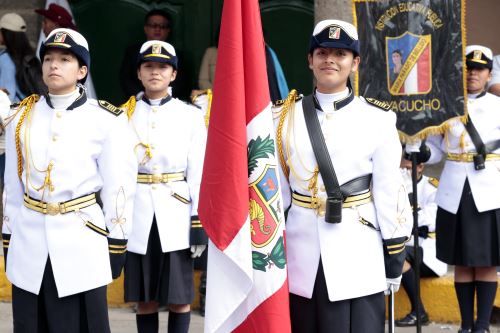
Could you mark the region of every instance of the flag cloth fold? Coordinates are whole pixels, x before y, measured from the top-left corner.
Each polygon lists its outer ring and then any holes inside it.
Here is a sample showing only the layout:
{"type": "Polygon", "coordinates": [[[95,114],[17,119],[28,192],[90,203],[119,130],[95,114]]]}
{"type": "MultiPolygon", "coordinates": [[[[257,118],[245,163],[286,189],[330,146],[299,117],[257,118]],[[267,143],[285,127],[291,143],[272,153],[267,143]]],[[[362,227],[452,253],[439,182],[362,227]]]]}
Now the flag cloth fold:
{"type": "Polygon", "coordinates": [[[276,148],[266,70],[265,53],[258,0],[231,0],[224,3],[219,42],[217,63],[203,176],[200,192],[199,215],[209,239],[205,332],[290,332],[284,225],[281,195],[277,171],[276,148]]]}

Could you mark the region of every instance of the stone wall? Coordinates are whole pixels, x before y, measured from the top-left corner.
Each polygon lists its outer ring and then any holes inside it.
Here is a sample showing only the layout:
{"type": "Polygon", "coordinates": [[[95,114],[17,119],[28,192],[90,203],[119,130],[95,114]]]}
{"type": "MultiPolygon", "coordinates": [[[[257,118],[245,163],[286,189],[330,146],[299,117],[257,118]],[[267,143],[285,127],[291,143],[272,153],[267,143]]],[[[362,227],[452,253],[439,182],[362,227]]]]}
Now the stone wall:
{"type": "Polygon", "coordinates": [[[0,0],[0,17],[7,13],[11,12],[15,12],[23,17],[27,24],[27,31],[28,37],[31,43],[36,46],[41,28],[42,17],[38,14],[33,11],[38,8],[43,8],[45,5],[45,0],[0,0]]]}

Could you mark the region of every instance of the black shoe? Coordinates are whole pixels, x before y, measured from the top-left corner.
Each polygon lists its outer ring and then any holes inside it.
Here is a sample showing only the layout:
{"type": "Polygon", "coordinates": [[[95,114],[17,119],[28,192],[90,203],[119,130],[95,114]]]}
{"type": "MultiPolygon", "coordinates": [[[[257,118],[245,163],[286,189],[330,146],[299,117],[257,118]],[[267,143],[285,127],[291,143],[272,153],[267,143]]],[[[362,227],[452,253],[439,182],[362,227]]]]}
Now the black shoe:
{"type": "Polygon", "coordinates": [[[459,333],[471,333],[471,329],[468,329],[460,328],[458,332],[459,333]]]}
{"type": "Polygon", "coordinates": [[[476,329],[472,330],[472,333],[487,333],[491,332],[487,329],[481,328],[476,329]]]}
{"type": "MultiPolygon", "coordinates": [[[[400,327],[407,327],[416,326],[417,322],[417,320],[416,313],[412,311],[403,318],[395,321],[395,326],[400,327]]],[[[428,325],[429,323],[429,319],[427,313],[423,312],[425,313],[421,313],[420,317],[420,321],[421,325],[428,325]]]]}

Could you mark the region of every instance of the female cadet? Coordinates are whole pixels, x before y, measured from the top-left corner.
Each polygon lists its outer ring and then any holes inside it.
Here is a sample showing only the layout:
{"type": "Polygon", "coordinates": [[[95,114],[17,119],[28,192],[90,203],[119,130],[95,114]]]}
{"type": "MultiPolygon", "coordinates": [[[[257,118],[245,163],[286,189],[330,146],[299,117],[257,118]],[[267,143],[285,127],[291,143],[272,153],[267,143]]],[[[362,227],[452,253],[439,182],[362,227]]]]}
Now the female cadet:
{"type": "Polygon", "coordinates": [[[360,61],[357,31],[353,25],[339,20],[325,20],[317,24],[311,37],[308,61],[317,83],[314,93],[296,102],[293,90],[283,105],[280,114],[276,117],[278,150],[280,154],[280,170],[284,207],[289,209],[287,220],[287,250],[292,332],[370,332],[383,333],[385,317],[384,292],[391,286],[398,290],[404,258],[404,246],[411,229],[411,210],[399,167],[401,148],[395,124],[395,115],[355,96],[349,84],[349,75],[357,70],[360,61]],[[329,184],[325,184],[323,170],[319,171],[310,137],[318,134],[324,137],[319,139],[327,145],[326,157],[331,160],[342,191],[341,206],[329,206],[329,184]],[[320,131],[309,133],[305,121],[307,114],[320,125],[320,131]],[[341,217],[341,221],[334,219],[336,211],[341,217]]]}
{"type": "Polygon", "coordinates": [[[140,333],[158,332],[158,307],[168,305],[169,311],[168,329],[169,333],[188,332],[190,317],[190,304],[194,298],[193,283],[193,258],[200,256],[205,249],[207,240],[197,215],[198,198],[206,140],[206,131],[203,116],[200,110],[172,97],[169,93],[169,85],[176,78],[177,60],[175,50],[173,46],[165,42],[152,40],[145,43],[141,47],[137,62],[138,77],[145,88],[144,92],[130,99],[127,106],[131,131],[136,142],[135,149],[139,171],[137,178],[138,185],[134,213],[135,224],[129,241],[128,256],[125,268],[125,300],[138,302],[137,315],[137,326],[140,333]]]}
{"type": "MultiPolygon", "coordinates": [[[[436,198],[438,206],[436,221],[437,257],[448,264],[455,265],[455,287],[461,314],[461,328],[459,332],[488,332],[490,316],[497,288],[497,275],[495,267],[500,265],[500,241],[498,231],[500,227],[500,143],[500,98],[486,92],[485,88],[491,77],[492,61],[492,52],[489,48],[478,45],[466,46],[467,85],[468,99],[467,105],[468,113],[467,126],[457,119],[449,121],[447,130],[444,135],[430,137],[426,142],[432,153],[428,163],[437,163],[445,154],[446,160],[441,176],[436,198]],[[477,294],[477,319],[474,324],[474,294],[477,294]]],[[[407,151],[414,150],[418,143],[406,147],[407,151]]]]}
{"type": "Polygon", "coordinates": [[[106,285],[119,276],[125,260],[127,238],[132,219],[133,197],[136,185],[134,181],[137,168],[125,116],[120,110],[105,102],[88,99],[81,85],[86,79],[91,61],[87,42],[81,34],[69,29],[55,29],[47,38],[40,48],[40,57],[43,62],[43,79],[48,88],[48,95],[41,97],[32,94],[21,102],[8,121],[6,139],[6,157],[3,235],[7,276],[13,285],[12,298],[14,332],[96,332],[110,332],[106,296],[106,285]],[[102,209],[96,202],[97,191],[102,202],[102,209]]]}

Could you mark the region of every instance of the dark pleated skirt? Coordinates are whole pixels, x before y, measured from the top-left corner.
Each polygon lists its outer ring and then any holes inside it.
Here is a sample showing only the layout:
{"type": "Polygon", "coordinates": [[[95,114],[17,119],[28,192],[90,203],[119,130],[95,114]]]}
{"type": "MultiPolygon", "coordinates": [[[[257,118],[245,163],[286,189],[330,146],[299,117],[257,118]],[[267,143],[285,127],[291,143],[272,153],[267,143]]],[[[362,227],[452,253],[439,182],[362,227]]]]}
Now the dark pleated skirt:
{"type": "Polygon", "coordinates": [[[485,267],[500,266],[500,261],[499,233],[500,229],[500,209],[493,210],[482,212],[478,211],[473,199],[469,183],[466,180],[457,213],[453,214],[439,207],[436,220],[436,244],[437,258],[446,263],[452,265],[471,267],[485,267]]]}
{"type": "Polygon", "coordinates": [[[193,275],[193,262],[189,248],[182,250],[165,253],[162,252],[156,220],[154,219],[148,241],[147,251],[145,255],[140,255],[132,252],[128,252],[124,271],[125,280],[124,278],[125,302],[147,302],[154,301],[158,302],[161,307],[170,304],[190,304],[194,298],[193,275]]]}

